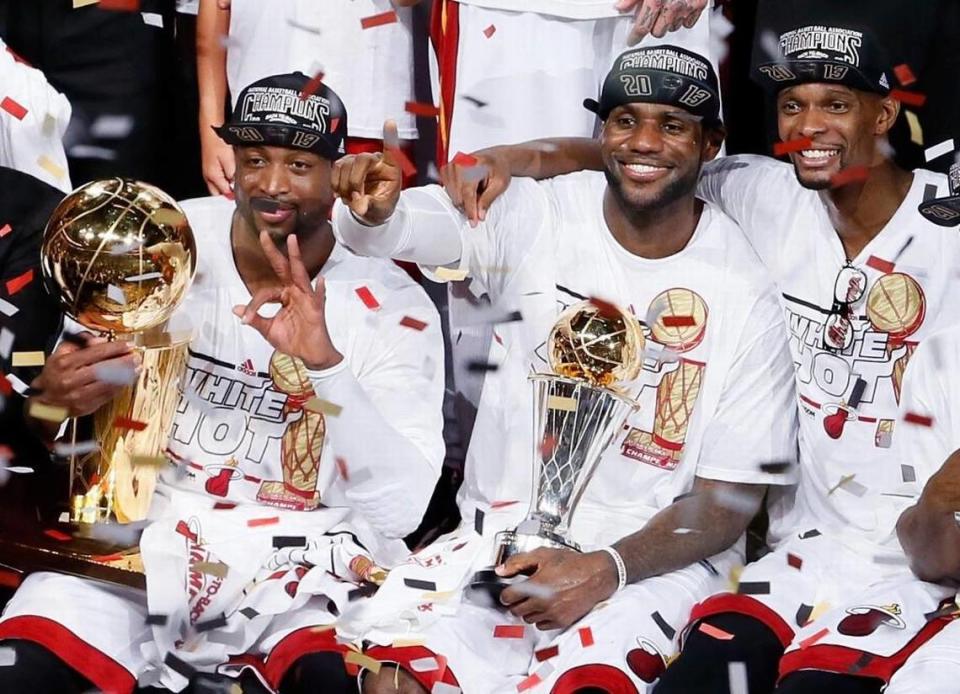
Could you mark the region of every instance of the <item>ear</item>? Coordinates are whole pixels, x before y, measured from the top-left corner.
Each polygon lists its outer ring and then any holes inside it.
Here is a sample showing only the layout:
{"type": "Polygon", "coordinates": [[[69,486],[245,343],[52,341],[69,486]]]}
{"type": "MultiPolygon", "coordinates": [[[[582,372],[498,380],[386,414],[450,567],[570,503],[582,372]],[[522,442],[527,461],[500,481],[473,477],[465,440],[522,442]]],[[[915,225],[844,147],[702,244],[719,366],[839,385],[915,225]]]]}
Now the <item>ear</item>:
{"type": "Polygon", "coordinates": [[[901,105],[900,101],[888,95],[880,100],[875,127],[874,134],[878,136],[886,135],[893,127],[898,117],[900,111],[901,105]]]}
{"type": "Polygon", "coordinates": [[[719,152],[726,136],[726,129],[722,124],[716,124],[718,125],[706,126],[703,129],[702,160],[705,163],[713,160],[719,152]]]}

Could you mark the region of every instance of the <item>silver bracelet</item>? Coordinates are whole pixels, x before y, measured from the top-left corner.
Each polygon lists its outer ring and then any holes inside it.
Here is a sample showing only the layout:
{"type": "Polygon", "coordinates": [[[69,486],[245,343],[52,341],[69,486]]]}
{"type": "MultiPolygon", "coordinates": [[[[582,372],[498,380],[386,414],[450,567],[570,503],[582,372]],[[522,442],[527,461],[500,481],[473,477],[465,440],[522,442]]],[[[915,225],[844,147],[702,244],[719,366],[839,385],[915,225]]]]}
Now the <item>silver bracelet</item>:
{"type": "Polygon", "coordinates": [[[617,570],[618,580],[617,593],[627,585],[627,573],[625,564],[623,559],[619,552],[611,546],[601,547],[600,551],[606,552],[613,560],[617,570]]]}

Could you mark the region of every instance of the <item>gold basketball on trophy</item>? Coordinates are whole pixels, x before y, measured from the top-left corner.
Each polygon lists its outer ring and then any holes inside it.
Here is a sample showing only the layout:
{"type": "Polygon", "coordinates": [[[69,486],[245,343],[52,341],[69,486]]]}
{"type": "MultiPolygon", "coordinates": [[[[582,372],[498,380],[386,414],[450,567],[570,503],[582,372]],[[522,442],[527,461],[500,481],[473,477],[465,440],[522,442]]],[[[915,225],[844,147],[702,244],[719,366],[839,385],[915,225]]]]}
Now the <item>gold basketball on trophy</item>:
{"type": "MultiPolygon", "coordinates": [[[[173,340],[168,333],[144,341],[144,331],[160,331],[186,295],[197,267],[197,251],[193,233],[182,210],[171,197],[151,184],[116,178],[91,182],[70,193],[55,209],[47,224],[41,251],[41,267],[47,284],[58,291],[64,311],[79,324],[110,339],[133,339],[142,360],[139,373],[100,373],[97,378],[127,384],[114,399],[94,414],[95,437],[100,449],[84,456],[72,455],[70,479],[70,520],[79,523],[136,521],[146,516],[178,399],[177,384],[186,362],[188,337],[173,340]],[[143,347],[144,342],[160,346],[143,347]]],[[[75,420],[69,436],[77,437],[75,420]]]]}
{"type": "Polygon", "coordinates": [[[909,275],[902,273],[890,273],[880,277],[870,289],[866,302],[866,315],[876,330],[889,333],[891,341],[901,341],[915,332],[922,323],[925,315],[925,297],[919,284],[909,275]]]}
{"type": "Polygon", "coordinates": [[[637,319],[629,313],[614,305],[598,302],[584,301],[569,307],[558,318],[548,338],[548,354],[550,366],[557,375],[578,379],[583,379],[596,386],[610,386],[622,382],[634,380],[640,372],[645,339],[637,319]]]}

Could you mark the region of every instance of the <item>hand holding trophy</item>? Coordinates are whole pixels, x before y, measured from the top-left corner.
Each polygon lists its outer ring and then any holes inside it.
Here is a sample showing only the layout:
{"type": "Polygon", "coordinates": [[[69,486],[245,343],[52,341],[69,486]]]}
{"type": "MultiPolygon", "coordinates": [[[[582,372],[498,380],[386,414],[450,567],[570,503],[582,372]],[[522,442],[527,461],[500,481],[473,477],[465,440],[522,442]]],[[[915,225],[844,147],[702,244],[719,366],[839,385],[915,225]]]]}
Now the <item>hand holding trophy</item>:
{"type": "MultiPolygon", "coordinates": [[[[189,334],[178,339],[160,331],[186,295],[196,270],[197,254],[193,234],[183,213],[172,198],[149,184],[117,178],[90,182],[70,194],[55,209],[47,225],[42,246],[42,270],[48,285],[58,290],[65,314],[101,337],[87,337],[54,353],[50,365],[60,379],[42,375],[39,380],[63,380],[72,368],[91,382],[94,403],[116,394],[94,412],[95,452],[78,454],[75,418],[65,444],[70,453],[70,522],[79,525],[79,536],[85,524],[112,522],[127,523],[145,518],[156,481],[159,460],[164,450],[177,403],[177,384],[186,362],[189,334]],[[130,343],[139,359],[123,359],[129,350],[119,343],[130,343]],[[114,385],[104,391],[103,383],[114,385]]],[[[61,393],[47,395],[69,416],[91,409],[61,393]]]]}
{"type": "MultiPolygon", "coordinates": [[[[543,547],[579,550],[579,546],[568,537],[573,512],[603,453],[636,405],[635,401],[619,388],[636,379],[641,369],[645,341],[639,322],[630,314],[612,305],[586,301],[571,306],[559,316],[548,338],[548,358],[555,375],[535,374],[529,377],[534,396],[534,436],[532,497],[528,516],[517,528],[497,533],[493,563],[498,567],[511,556],[543,547]]],[[[468,590],[468,597],[485,601],[489,595],[496,604],[502,589],[526,577],[502,578],[491,568],[475,573],[468,590]]]]}

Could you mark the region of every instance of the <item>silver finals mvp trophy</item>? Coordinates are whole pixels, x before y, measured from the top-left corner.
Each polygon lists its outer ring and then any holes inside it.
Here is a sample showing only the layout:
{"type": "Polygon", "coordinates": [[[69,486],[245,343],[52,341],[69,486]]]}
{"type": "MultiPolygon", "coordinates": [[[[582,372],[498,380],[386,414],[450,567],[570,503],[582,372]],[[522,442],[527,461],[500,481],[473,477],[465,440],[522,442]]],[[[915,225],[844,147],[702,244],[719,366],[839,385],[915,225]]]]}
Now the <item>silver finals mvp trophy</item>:
{"type": "Polygon", "coordinates": [[[491,599],[498,605],[500,591],[514,583],[525,580],[527,576],[499,577],[493,569],[513,555],[543,547],[579,550],[579,546],[567,537],[573,512],[603,453],[636,405],[635,400],[620,390],[622,385],[635,380],[640,372],[645,340],[637,318],[608,303],[585,301],[570,307],[559,316],[547,340],[548,359],[554,374],[534,374],[528,378],[534,393],[534,447],[532,458],[533,482],[529,515],[517,528],[497,533],[492,567],[475,573],[467,590],[468,599],[483,603],[491,599]]]}

